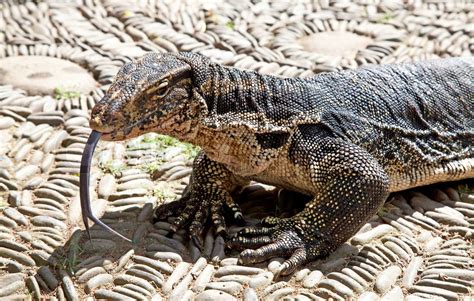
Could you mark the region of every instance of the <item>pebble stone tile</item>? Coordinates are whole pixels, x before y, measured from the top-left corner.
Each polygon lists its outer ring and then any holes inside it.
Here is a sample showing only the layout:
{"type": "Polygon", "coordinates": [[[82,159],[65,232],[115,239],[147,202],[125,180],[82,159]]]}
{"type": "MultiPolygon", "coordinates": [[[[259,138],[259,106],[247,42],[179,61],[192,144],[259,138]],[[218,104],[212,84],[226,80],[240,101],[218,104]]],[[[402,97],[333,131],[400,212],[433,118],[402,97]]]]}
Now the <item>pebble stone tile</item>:
{"type": "MultiPolygon", "coordinates": [[[[133,244],[126,243],[93,225],[91,229],[92,241],[87,240],[81,219],[78,191],[81,154],[90,131],[88,124],[90,110],[107,90],[120,66],[150,51],[160,52],[193,51],[201,53],[222,64],[278,76],[307,77],[320,73],[349,69],[368,64],[387,64],[454,56],[472,56],[474,49],[474,4],[468,0],[376,0],[216,1],[167,0],[127,1],[112,0],[24,1],[5,0],[0,3],[0,193],[0,300],[134,300],[348,300],[471,300],[474,281],[472,246],[474,223],[474,196],[472,185],[437,185],[425,190],[393,195],[381,211],[352,238],[327,258],[310,263],[289,276],[277,279],[273,275],[282,261],[281,257],[250,267],[238,266],[236,250],[226,250],[223,238],[214,236],[212,229],[204,228],[202,251],[191,245],[184,231],[178,231],[171,239],[166,235],[170,226],[167,222],[149,223],[153,209],[180,196],[189,179],[195,148],[153,133],[123,142],[100,142],[94,157],[91,175],[91,190],[94,211],[106,223],[133,240],[133,244]]],[[[273,187],[255,184],[243,191],[241,205],[249,225],[274,212],[278,194],[273,187]]],[[[297,210],[289,194],[285,210],[297,210]]],[[[233,233],[239,229],[231,225],[229,232],[233,233]]]]}

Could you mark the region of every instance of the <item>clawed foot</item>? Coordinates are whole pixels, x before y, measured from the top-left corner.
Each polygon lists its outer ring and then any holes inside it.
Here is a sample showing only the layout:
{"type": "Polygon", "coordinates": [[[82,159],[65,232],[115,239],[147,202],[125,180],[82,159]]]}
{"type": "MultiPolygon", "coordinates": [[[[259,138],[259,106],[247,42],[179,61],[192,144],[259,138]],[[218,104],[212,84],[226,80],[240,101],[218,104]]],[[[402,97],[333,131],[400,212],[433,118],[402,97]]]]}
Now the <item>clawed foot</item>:
{"type": "Polygon", "coordinates": [[[239,207],[225,191],[220,193],[206,194],[196,189],[191,192],[185,192],[181,199],[159,206],[154,212],[153,223],[161,220],[165,220],[170,217],[176,217],[171,223],[171,229],[167,236],[171,236],[177,231],[185,225],[189,225],[189,235],[194,244],[200,249],[202,248],[201,234],[208,217],[210,217],[217,235],[227,237],[226,225],[224,215],[224,208],[231,213],[236,223],[243,225],[245,222],[239,207]]]}
{"type": "Polygon", "coordinates": [[[239,263],[244,264],[248,264],[265,261],[273,257],[289,257],[279,268],[275,276],[291,274],[299,267],[319,256],[323,255],[320,248],[321,244],[315,240],[314,234],[305,233],[305,231],[293,218],[283,219],[271,217],[263,220],[262,223],[265,227],[259,228],[252,227],[243,229],[230,239],[228,246],[241,249],[250,248],[242,251],[239,257],[239,263]]]}

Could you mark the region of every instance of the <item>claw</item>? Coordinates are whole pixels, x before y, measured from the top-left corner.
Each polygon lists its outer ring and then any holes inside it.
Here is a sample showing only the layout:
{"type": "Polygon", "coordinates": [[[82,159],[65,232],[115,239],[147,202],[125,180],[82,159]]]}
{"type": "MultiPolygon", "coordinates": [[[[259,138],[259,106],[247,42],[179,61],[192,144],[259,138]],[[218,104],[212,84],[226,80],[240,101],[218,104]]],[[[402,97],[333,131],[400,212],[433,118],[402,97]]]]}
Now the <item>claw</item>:
{"type": "Polygon", "coordinates": [[[228,210],[232,216],[232,218],[237,225],[239,226],[243,226],[245,225],[245,221],[242,214],[241,210],[238,204],[236,204],[232,198],[228,198],[225,204],[227,205],[228,209],[228,210]]]}
{"type": "Polygon", "coordinates": [[[223,227],[219,228],[221,229],[216,229],[216,234],[217,236],[221,236],[225,240],[227,240],[228,236],[227,230],[223,227]]]}
{"type": "Polygon", "coordinates": [[[289,223],[285,223],[285,230],[280,229],[284,226],[280,224],[270,228],[245,228],[238,232],[236,236],[231,239],[229,243],[233,246],[251,248],[241,252],[239,256],[239,263],[246,265],[265,261],[273,257],[290,257],[278,269],[275,274],[275,278],[292,273],[299,266],[303,265],[307,260],[311,258],[311,250],[298,235],[294,230],[287,230],[289,223]]]}
{"type": "Polygon", "coordinates": [[[277,278],[281,275],[288,275],[294,272],[298,266],[305,264],[307,257],[306,250],[303,248],[297,248],[293,253],[289,259],[284,262],[280,266],[277,270],[275,274],[275,278],[277,278]]]}
{"type": "Polygon", "coordinates": [[[90,227],[89,229],[88,218],[89,218],[98,225],[102,228],[111,233],[118,236],[127,241],[131,243],[132,241],[116,231],[111,228],[107,225],[101,221],[93,214],[90,202],[89,183],[90,167],[94,150],[102,134],[93,130],[90,135],[84,149],[81,161],[80,172],[80,198],[82,217],[85,228],[90,241],[91,240],[90,227]]]}
{"type": "Polygon", "coordinates": [[[199,237],[195,235],[193,235],[192,234],[191,239],[194,244],[199,250],[201,253],[202,251],[202,243],[199,237]]]}
{"type": "Polygon", "coordinates": [[[239,212],[234,214],[234,220],[237,225],[243,227],[241,226],[245,226],[246,222],[241,212],[239,212]]]}
{"type": "Polygon", "coordinates": [[[172,229],[170,230],[169,230],[167,234],[165,236],[168,238],[172,238],[173,236],[176,232],[176,231],[172,229]]]}

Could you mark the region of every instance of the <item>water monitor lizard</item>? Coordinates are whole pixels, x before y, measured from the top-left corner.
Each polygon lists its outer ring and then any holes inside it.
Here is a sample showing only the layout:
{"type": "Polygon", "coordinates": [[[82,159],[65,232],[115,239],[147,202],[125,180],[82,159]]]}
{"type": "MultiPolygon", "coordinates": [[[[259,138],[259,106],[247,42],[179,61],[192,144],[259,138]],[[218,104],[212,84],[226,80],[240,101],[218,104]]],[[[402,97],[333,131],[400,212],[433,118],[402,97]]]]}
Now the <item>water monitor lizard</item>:
{"type": "MultiPolygon", "coordinates": [[[[231,208],[237,221],[242,221],[242,215],[230,195],[253,180],[313,196],[303,211],[290,218],[267,217],[263,222],[265,227],[244,229],[229,241],[230,246],[246,249],[240,255],[240,261],[245,264],[261,261],[278,255],[288,258],[280,267],[279,273],[288,274],[304,263],[331,252],[354,234],[383,204],[389,193],[428,184],[474,177],[474,58],[455,58],[396,65],[370,66],[354,70],[320,74],[310,78],[282,78],[222,66],[201,55],[190,53],[161,54],[150,53],[121,68],[103,99],[93,108],[90,125],[93,130],[85,157],[89,157],[98,139],[117,141],[137,136],[151,131],[172,136],[200,146],[202,150],[195,159],[190,183],[180,200],[158,207],[155,212],[155,221],[173,215],[172,232],[186,225],[194,242],[198,244],[203,224],[209,216],[218,233],[225,233],[226,227],[222,212],[223,206],[231,208]]],[[[93,217],[85,195],[82,205],[84,218],[93,217]]]]}

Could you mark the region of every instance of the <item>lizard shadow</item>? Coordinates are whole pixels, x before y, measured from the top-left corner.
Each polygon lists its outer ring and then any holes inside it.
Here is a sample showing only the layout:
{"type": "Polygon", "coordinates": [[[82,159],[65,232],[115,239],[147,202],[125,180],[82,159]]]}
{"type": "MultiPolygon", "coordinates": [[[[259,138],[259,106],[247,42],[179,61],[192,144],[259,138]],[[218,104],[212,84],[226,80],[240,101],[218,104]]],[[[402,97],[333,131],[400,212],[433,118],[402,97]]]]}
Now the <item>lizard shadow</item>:
{"type": "MultiPolygon", "coordinates": [[[[133,240],[133,245],[116,237],[94,225],[91,228],[91,242],[84,230],[76,228],[68,240],[54,250],[50,256],[42,259],[35,259],[39,264],[48,266],[55,272],[66,271],[75,283],[86,286],[86,292],[94,289],[86,285],[88,280],[101,273],[134,275],[130,268],[134,265],[144,264],[156,268],[163,276],[162,285],[179,262],[195,263],[201,257],[206,258],[208,264],[217,266],[220,259],[238,257],[239,251],[225,248],[225,242],[222,237],[216,237],[212,229],[208,226],[203,230],[203,248],[199,251],[188,239],[184,230],[178,231],[172,238],[168,237],[169,223],[160,221],[154,225],[150,224],[152,208],[146,208],[152,204],[147,204],[141,208],[132,208],[121,215],[106,212],[100,219],[133,240]],[[149,212],[149,217],[143,218],[143,211],[149,212]],[[141,220],[136,219],[142,214],[141,220]]],[[[270,215],[289,217],[302,210],[310,197],[298,193],[276,189],[263,185],[252,185],[236,198],[248,225],[256,225],[261,218],[270,215]]],[[[324,275],[334,272],[339,272],[348,266],[349,262],[355,258],[364,262],[370,259],[358,256],[363,250],[364,245],[351,244],[349,240],[328,256],[309,263],[298,270],[319,271],[324,275]]],[[[367,232],[381,224],[390,224],[391,220],[384,217],[384,211],[395,212],[395,216],[392,220],[402,219],[411,213],[403,211],[404,206],[411,206],[405,199],[409,199],[413,194],[419,192],[429,195],[433,194],[432,186],[419,189],[392,193],[379,214],[374,216],[357,233],[367,232]]],[[[57,282],[57,287],[51,287],[51,283],[43,281],[44,275],[34,275],[42,292],[50,293],[62,284],[57,282]]],[[[264,262],[251,265],[260,268],[267,268],[272,260],[282,262],[284,258],[274,258],[264,262]]],[[[291,274],[272,281],[289,281],[296,274],[291,274]]],[[[229,226],[229,235],[238,231],[243,227],[229,226]]],[[[159,283],[154,286],[159,293],[159,283]]],[[[442,187],[449,187],[449,183],[442,187]]],[[[108,283],[114,280],[110,278],[108,283]]]]}

